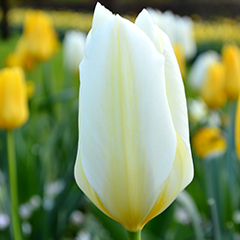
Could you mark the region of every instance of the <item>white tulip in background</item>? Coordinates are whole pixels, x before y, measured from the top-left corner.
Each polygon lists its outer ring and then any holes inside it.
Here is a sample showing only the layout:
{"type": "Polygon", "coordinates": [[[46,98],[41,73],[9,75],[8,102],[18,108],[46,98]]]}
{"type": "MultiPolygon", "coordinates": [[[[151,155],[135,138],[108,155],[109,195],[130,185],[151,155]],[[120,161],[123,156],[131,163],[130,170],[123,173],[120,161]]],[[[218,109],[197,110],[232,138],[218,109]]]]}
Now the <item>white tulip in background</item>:
{"type": "Polygon", "coordinates": [[[208,108],[203,99],[199,98],[198,99],[194,99],[190,98],[187,102],[188,106],[189,117],[192,122],[197,123],[201,123],[205,121],[206,121],[208,113],[208,108]]]}
{"type": "Polygon", "coordinates": [[[127,230],[134,232],[141,230],[146,223],[167,208],[184,188],[190,183],[193,177],[193,168],[189,138],[189,132],[187,110],[184,88],[178,64],[169,39],[166,34],[154,25],[147,11],[143,10],[138,16],[134,24],[118,15],[114,15],[98,3],[94,13],[92,27],[85,50],[85,56],[80,65],[80,75],[81,81],[79,103],[79,141],[78,152],[75,167],[75,177],[78,185],[97,207],[110,217],[121,223],[127,230]]]}
{"type": "Polygon", "coordinates": [[[188,17],[187,16],[181,17],[172,13],[171,11],[166,11],[162,13],[161,11],[149,8],[147,9],[152,19],[153,23],[154,23],[167,34],[172,44],[176,43],[181,44],[184,50],[185,56],[186,59],[189,60],[195,56],[197,49],[196,42],[193,35],[193,21],[188,17]]]}
{"type": "Polygon", "coordinates": [[[84,51],[86,39],[86,35],[83,33],[79,31],[75,31],[71,30],[66,32],[63,42],[64,65],[69,71],[74,72],[78,72],[80,62],[81,62],[84,56],[84,51]]]}
{"type": "Polygon", "coordinates": [[[219,62],[220,62],[221,58],[219,54],[216,51],[210,50],[199,55],[193,64],[189,72],[188,77],[189,85],[195,90],[200,90],[206,77],[208,71],[208,67],[212,64],[219,62]]]}

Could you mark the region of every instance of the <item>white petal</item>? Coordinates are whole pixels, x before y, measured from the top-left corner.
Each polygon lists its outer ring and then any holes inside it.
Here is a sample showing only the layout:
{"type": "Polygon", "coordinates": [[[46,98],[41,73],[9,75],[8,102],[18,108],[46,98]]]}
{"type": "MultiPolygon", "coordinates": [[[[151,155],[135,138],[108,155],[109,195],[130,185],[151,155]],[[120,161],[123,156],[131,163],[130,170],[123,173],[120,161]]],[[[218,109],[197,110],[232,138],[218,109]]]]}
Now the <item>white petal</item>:
{"type": "Polygon", "coordinates": [[[216,52],[211,50],[203,53],[198,56],[191,68],[189,73],[188,80],[190,85],[193,89],[198,90],[200,89],[203,83],[206,78],[206,76],[209,65],[217,62],[220,61],[220,55],[216,52]]]}
{"type": "Polygon", "coordinates": [[[141,13],[137,16],[135,23],[140,29],[144,31],[156,47],[159,52],[162,53],[163,51],[163,40],[159,37],[156,36],[154,26],[151,18],[147,10],[143,9],[141,13]]]}
{"type": "Polygon", "coordinates": [[[170,173],[168,178],[159,195],[151,211],[146,218],[142,224],[141,228],[150,220],[162,212],[176,199],[178,195],[191,181],[193,177],[193,166],[191,157],[187,148],[181,137],[177,133],[177,149],[174,162],[170,173]]]}
{"type": "Polygon", "coordinates": [[[86,178],[107,209],[123,226],[132,231],[136,231],[151,209],[171,170],[176,150],[176,137],[166,95],[164,76],[164,59],[146,35],[137,27],[128,21],[116,16],[115,18],[104,22],[94,34],[85,49],[85,57],[80,66],[81,82],[81,122],[80,137],[81,141],[80,148],[82,165],[86,178]]]}
{"type": "Polygon", "coordinates": [[[112,12],[107,9],[98,2],[97,2],[94,12],[93,16],[92,27],[92,34],[94,33],[101,23],[102,23],[112,17],[113,17],[113,16],[112,12]]]}
{"type": "MultiPolygon", "coordinates": [[[[189,151],[190,156],[191,154],[189,139],[189,131],[188,122],[187,107],[184,87],[179,68],[172,46],[168,37],[164,32],[155,25],[155,36],[156,36],[163,41],[163,54],[165,58],[165,74],[166,84],[167,96],[172,117],[175,129],[178,133],[185,143],[189,151]]],[[[145,31],[145,32],[151,40],[153,34],[150,32],[151,35],[149,36],[149,31],[145,31]]],[[[140,28],[144,31],[148,27],[144,27],[143,28],[141,24],[140,28]]]]}
{"type": "Polygon", "coordinates": [[[179,17],[176,17],[176,32],[177,30],[176,37],[176,42],[180,43],[183,46],[186,59],[191,59],[195,55],[197,50],[196,43],[196,42],[193,36],[193,25],[192,20],[188,17],[184,16],[184,17],[177,16],[179,17]]]}
{"type": "Polygon", "coordinates": [[[164,41],[164,49],[163,54],[165,57],[165,72],[166,84],[167,96],[174,125],[177,132],[180,136],[184,142],[189,152],[191,157],[191,152],[189,138],[189,134],[188,117],[186,99],[184,87],[183,82],[176,58],[171,44],[169,39],[166,34],[159,29],[161,32],[162,37],[164,41]]]}

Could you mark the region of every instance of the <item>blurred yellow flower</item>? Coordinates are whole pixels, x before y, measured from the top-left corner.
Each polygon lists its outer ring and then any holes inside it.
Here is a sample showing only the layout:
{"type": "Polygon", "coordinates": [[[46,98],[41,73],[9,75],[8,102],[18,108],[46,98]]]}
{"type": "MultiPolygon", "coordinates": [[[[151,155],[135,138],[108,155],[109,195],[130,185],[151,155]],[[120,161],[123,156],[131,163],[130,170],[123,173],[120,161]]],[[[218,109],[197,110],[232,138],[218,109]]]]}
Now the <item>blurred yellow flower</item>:
{"type": "Polygon", "coordinates": [[[212,155],[219,154],[220,154],[226,151],[227,145],[225,138],[223,137],[221,133],[221,129],[217,127],[204,127],[197,131],[193,137],[192,142],[193,149],[196,155],[201,158],[206,158],[212,155]]]}
{"type": "Polygon", "coordinates": [[[32,54],[28,51],[28,47],[24,38],[25,37],[20,37],[20,39],[18,40],[16,48],[14,52],[10,53],[7,57],[5,61],[5,65],[8,67],[12,67],[17,66],[23,68],[23,69],[28,71],[34,69],[37,63],[37,61],[32,54]]]}
{"type": "Polygon", "coordinates": [[[204,100],[208,107],[213,108],[218,108],[223,107],[226,102],[227,99],[226,94],[224,90],[225,80],[225,69],[224,64],[219,62],[216,62],[209,65],[207,71],[206,78],[203,83],[200,90],[200,95],[204,100]]]}
{"type": "Polygon", "coordinates": [[[236,114],[235,125],[235,143],[238,156],[238,157],[240,161],[240,97],[239,95],[238,101],[236,114]]]}
{"type": "Polygon", "coordinates": [[[39,10],[33,11],[35,10],[29,10],[26,14],[23,33],[24,39],[28,48],[29,53],[36,57],[38,60],[43,61],[49,60],[53,55],[55,53],[56,53],[59,47],[59,43],[58,41],[57,34],[55,31],[51,20],[47,14],[39,10]]]}
{"type": "Polygon", "coordinates": [[[9,130],[20,127],[22,125],[27,121],[29,114],[28,105],[27,100],[26,87],[23,70],[17,66],[13,68],[5,68],[0,71],[0,128],[7,130],[9,130]]]}
{"type": "Polygon", "coordinates": [[[231,100],[236,100],[239,94],[240,90],[240,53],[239,48],[235,45],[225,45],[222,50],[222,57],[226,67],[226,71],[225,90],[227,95],[230,101],[231,100]]]}
{"type": "Polygon", "coordinates": [[[185,79],[186,73],[186,61],[185,57],[184,50],[181,44],[177,43],[176,42],[173,46],[174,51],[177,59],[178,63],[181,73],[183,80],[185,79]]]}

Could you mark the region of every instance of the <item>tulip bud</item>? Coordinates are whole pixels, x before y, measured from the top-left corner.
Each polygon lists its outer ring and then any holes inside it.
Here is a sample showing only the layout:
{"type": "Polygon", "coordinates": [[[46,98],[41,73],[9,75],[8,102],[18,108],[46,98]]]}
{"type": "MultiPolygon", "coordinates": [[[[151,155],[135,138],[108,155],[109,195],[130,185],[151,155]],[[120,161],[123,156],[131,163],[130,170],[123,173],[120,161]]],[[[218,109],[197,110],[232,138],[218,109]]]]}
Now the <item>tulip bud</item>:
{"type": "Polygon", "coordinates": [[[220,60],[220,55],[216,52],[212,51],[208,51],[199,55],[195,61],[189,73],[188,79],[190,84],[193,89],[198,91],[200,95],[208,106],[210,108],[218,108],[223,107],[226,102],[226,94],[224,89],[225,85],[225,68],[224,64],[220,60]]]}
{"type": "Polygon", "coordinates": [[[222,50],[222,55],[223,61],[226,67],[226,71],[225,90],[227,95],[230,101],[231,100],[236,100],[238,97],[240,90],[240,55],[239,48],[235,45],[225,45],[222,50]]]}
{"type": "Polygon", "coordinates": [[[9,130],[20,127],[22,125],[27,121],[29,114],[28,105],[27,101],[26,86],[24,78],[24,74],[21,68],[16,67],[12,68],[6,68],[0,71],[0,128],[7,130],[9,130]]]}
{"type": "Polygon", "coordinates": [[[240,159],[240,97],[239,95],[238,101],[236,114],[235,125],[235,140],[236,150],[238,155],[239,161],[240,159]]]}
{"type": "Polygon", "coordinates": [[[208,108],[216,108],[224,106],[227,100],[226,95],[224,91],[225,77],[225,67],[222,63],[218,62],[208,66],[206,77],[200,91],[200,95],[208,106],[210,107],[208,108]]]}
{"type": "Polygon", "coordinates": [[[65,35],[63,43],[64,59],[64,64],[65,66],[69,71],[77,73],[79,70],[79,65],[82,60],[84,56],[84,50],[85,46],[86,36],[84,33],[76,31],[68,31],[65,35]]]}
{"type": "Polygon", "coordinates": [[[216,155],[224,153],[226,151],[227,145],[225,138],[222,136],[220,128],[216,127],[204,127],[197,131],[193,137],[192,143],[193,149],[197,156],[201,158],[207,158],[216,155]]]}
{"type": "Polygon", "coordinates": [[[13,67],[17,66],[22,68],[25,70],[29,71],[35,68],[37,61],[35,57],[29,52],[28,48],[27,43],[24,38],[25,37],[20,37],[20,39],[18,40],[16,48],[14,52],[10,53],[7,57],[5,61],[5,65],[8,67],[13,67]]]}
{"type": "Polygon", "coordinates": [[[148,12],[144,10],[139,14],[134,24],[118,15],[114,15],[98,3],[94,13],[92,27],[88,37],[84,58],[80,65],[80,76],[81,82],[79,104],[79,143],[75,169],[75,177],[78,185],[97,207],[110,217],[122,224],[128,231],[135,232],[141,230],[146,223],[166,209],[186,186],[191,182],[193,175],[193,167],[189,139],[189,132],[186,100],[181,75],[174,52],[169,39],[166,34],[153,24],[148,12]]]}
{"type": "Polygon", "coordinates": [[[43,12],[38,10],[34,11],[33,10],[29,10],[26,14],[26,18],[25,19],[23,35],[27,45],[29,53],[33,55],[36,58],[41,61],[45,61],[49,60],[58,49],[59,45],[58,38],[57,40],[57,35],[53,27],[52,22],[48,15],[43,12]]]}

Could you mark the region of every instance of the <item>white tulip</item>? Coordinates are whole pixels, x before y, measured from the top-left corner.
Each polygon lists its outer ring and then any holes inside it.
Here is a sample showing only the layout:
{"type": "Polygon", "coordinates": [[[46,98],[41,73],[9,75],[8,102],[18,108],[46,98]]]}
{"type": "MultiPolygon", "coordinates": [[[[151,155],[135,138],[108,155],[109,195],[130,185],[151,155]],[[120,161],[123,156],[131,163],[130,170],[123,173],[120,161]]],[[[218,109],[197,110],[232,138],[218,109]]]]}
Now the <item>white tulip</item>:
{"type": "Polygon", "coordinates": [[[79,31],[75,31],[71,30],[66,32],[63,42],[64,63],[64,65],[69,71],[74,72],[78,72],[80,62],[81,62],[84,56],[84,50],[85,46],[86,36],[85,34],[79,31]]]}
{"type": "Polygon", "coordinates": [[[79,141],[77,157],[75,167],[75,177],[78,185],[97,207],[110,217],[122,224],[126,229],[132,232],[139,231],[151,219],[166,209],[178,195],[191,181],[193,177],[193,167],[189,139],[189,129],[185,94],[180,72],[171,44],[166,34],[153,24],[148,12],[144,10],[139,14],[134,24],[118,15],[114,15],[98,3],[94,13],[92,28],[85,50],[85,56],[80,65],[80,76],[81,80],[79,106],[79,141]]]}
{"type": "Polygon", "coordinates": [[[188,78],[189,83],[192,88],[199,91],[202,86],[204,81],[205,81],[208,70],[208,68],[210,65],[220,61],[220,56],[217,52],[210,50],[199,55],[192,66],[189,73],[188,78]]]}

